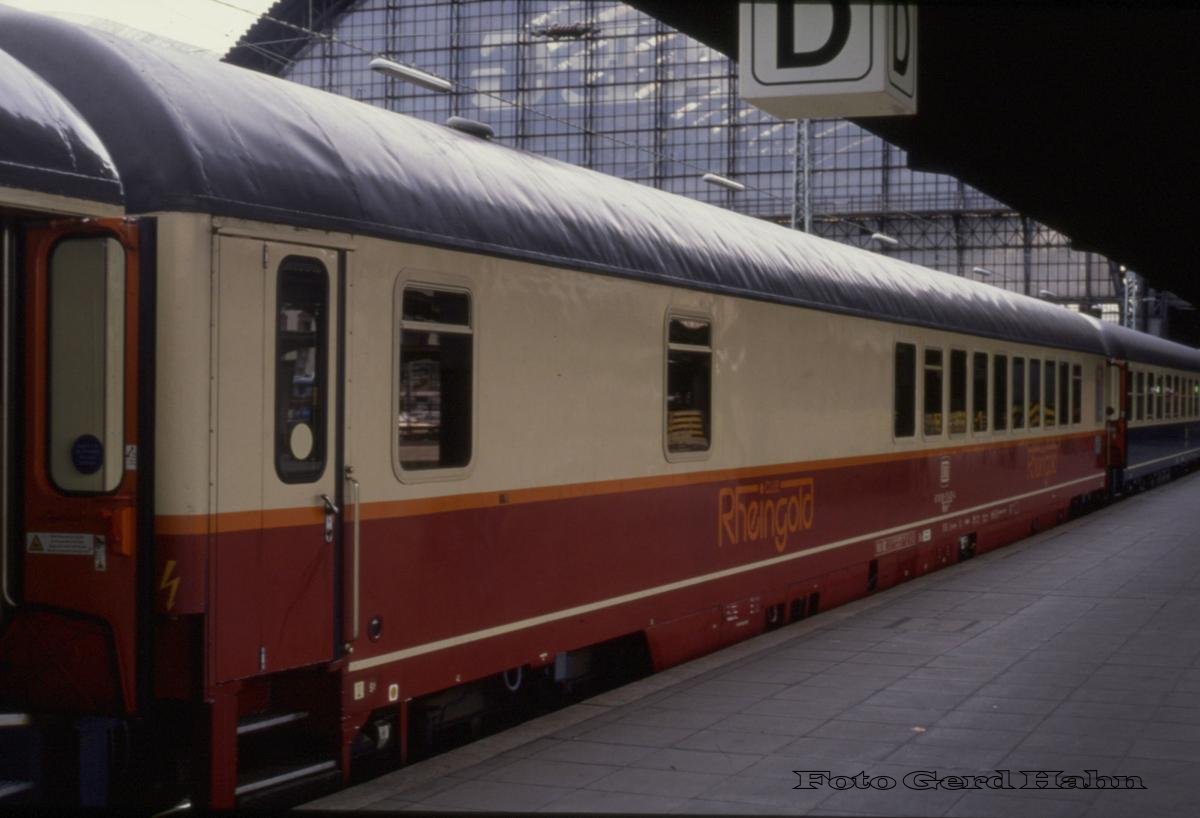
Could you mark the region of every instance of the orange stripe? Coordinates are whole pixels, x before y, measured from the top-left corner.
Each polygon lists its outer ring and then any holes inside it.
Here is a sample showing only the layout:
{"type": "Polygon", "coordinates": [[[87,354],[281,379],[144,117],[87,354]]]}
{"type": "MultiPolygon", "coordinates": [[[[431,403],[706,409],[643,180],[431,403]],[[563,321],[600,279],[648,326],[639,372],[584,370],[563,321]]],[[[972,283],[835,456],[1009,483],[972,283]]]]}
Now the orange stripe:
{"type": "Polygon", "coordinates": [[[155,533],[159,535],[201,535],[210,533],[210,519],[215,521],[215,533],[227,533],[265,529],[273,529],[324,523],[324,510],[318,506],[255,511],[229,512],[215,515],[158,515],[155,519],[155,533]]]}
{"type": "MultiPolygon", "coordinates": [[[[364,503],[361,510],[363,520],[372,520],[417,516],[437,513],[589,497],[727,481],[768,477],[804,471],[810,472],[988,450],[1090,437],[1101,432],[1094,430],[1063,435],[1031,438],[1026,437],[961,446],[762,466],[673,474],[511,490],[452,495],[430,498],[364,503]]],[[[322,523],[324,518],[321,506],[223,513],[214,516],[216,534],[322,523]]],[[[161,535],[196,535],[209,533],[209,515],[161,515],[156,517],[155,532],[161,535]]]]}

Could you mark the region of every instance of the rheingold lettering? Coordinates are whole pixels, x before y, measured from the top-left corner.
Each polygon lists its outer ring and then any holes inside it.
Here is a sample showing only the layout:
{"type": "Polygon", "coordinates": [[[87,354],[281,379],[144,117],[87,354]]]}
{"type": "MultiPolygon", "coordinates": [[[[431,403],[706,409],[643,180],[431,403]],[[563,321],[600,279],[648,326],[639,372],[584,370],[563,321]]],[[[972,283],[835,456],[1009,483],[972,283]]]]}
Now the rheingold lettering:
{"type": "Polygon", "coordinates": [[[813,479],[809,477],[749,484],[720,488],[718,500],[718,543],[722,546],[757,542],[771,540],[780,554],[786,549],[789,536],[812,528],[815,511],[815,488],[813,479]]]}

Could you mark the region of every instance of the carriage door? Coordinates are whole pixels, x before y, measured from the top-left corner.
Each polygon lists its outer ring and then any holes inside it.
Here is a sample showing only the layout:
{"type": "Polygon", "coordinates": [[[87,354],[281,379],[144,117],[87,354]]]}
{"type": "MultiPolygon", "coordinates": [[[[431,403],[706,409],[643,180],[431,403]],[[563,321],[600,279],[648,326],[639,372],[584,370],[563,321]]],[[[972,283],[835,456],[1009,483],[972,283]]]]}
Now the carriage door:
{"type": "Polygon", "coordinates": [[[13,666],[24,668],[26,686],[20,695],[31,707],[78,712],[115,713],[134,709],[137,556],[136,525],[138,450],[138,266],[136,225],[120,221],[62,221],[27,228],[24,234],[25,311],[25,357],[22,602],[8,645],[13,666]]]}
{"type": "Polygon", "coordinates": [[[214,681],[219,682],[330,661],[335,653],[335,575],[341,531],[341,504],[338,352],[342,340],[338,304],[341,255],[335,250],[220,235],[217,240],[216,453],[216,528],[213,593],[214,681]]]}

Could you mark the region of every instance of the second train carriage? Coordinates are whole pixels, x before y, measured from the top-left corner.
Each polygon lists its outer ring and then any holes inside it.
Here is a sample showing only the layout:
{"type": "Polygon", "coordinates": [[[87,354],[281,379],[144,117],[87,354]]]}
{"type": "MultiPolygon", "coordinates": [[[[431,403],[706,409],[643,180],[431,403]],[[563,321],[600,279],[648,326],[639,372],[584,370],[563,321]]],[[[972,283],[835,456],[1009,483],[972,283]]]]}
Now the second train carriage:
{"type": "Polygon", "coordinates": [[[511,689],[534,675],[563,685],[642,649],[657,669],[996,547],[1056,521],[1115,483],[1190,459],[1200,361],[1195,351],[1110,327],[1044,303],[827,242],[285,82],[23,13],[0,11],[0,57],[13,92],[0,180],[6,251],[6,531],[0,705],[42,726],[74,729],[67,753],[80,759],[79,795],[95,804],[116,784],[112,736],[128,736],[164,778],[177,751],[196,799],[221,807],[295,781],[347,777],[359,753],[403,754],[412,723],[472,715],[480,679],[502,676],[511,689]]]}

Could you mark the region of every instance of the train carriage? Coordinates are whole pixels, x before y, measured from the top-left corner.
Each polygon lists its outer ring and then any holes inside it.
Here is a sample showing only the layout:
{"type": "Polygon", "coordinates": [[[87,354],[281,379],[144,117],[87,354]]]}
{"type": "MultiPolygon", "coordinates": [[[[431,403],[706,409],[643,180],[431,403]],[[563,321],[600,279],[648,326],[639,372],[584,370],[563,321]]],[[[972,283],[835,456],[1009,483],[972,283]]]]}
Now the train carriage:
{"type": "MultiPolygon", "coordinates": [[[[374,756],[402,761],[409,743],[442,723],[475,718],[496,688],[568,684],[642,658],[658,669],[950,564],[1060,521],[1119,481],[1115,458],[1143,445],[1123,425],[1124,372],[1152,368],[1171,382],[1172,465],[1185,460],[1198,401],[1182,399],[1200,369],[1194,350],[1101,328],[1094,319],[1004,291],[870,254],[251,72],[7,9],[0,15],[0,83],[14,89],[1,106],[0,205],[5,237],[5,601],[0,636],[0,704],[12,724],[47,734],[44,747],[79,760],[70,789],[86,804],[131,797],[128,782],[157,777],[208,806],[228,807],[291,785],[343,780],[374,756]]],[[[52,783],[49,769],[9,773],[52,783]]]]}

